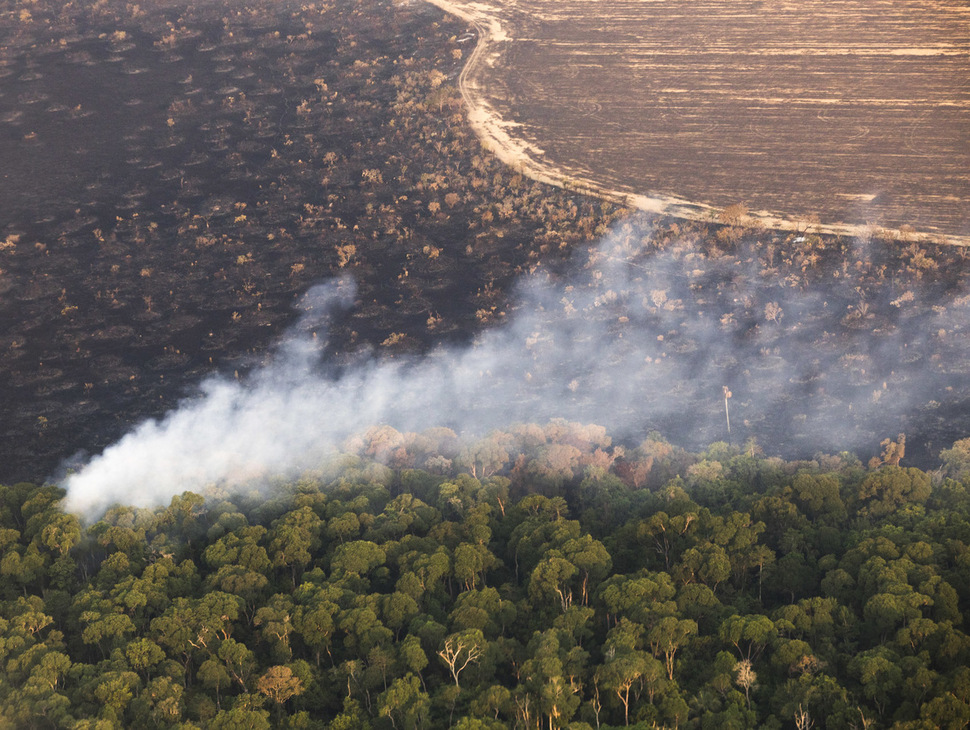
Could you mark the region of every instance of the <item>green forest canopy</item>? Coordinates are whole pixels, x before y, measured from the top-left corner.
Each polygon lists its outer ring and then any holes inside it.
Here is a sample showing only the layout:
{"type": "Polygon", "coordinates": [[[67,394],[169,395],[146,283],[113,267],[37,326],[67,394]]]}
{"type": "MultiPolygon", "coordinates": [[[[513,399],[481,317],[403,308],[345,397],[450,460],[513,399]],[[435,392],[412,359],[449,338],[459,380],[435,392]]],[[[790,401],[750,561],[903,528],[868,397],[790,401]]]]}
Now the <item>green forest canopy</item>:
{"type": "Polygon", "coordinates": [[[942,466],[932,473],[899,465],[894,442],[868,467],[846,452],[793,463],[763,455],[756,445],[713,444],[702,454],[687,453],[653,434],[636,448],[621,448],[600,428],[558,421],[515,427],[463,446],[447,428],[406,435],[380,426],[350,442],[339,460],[297,482],[246,493],[182,494],[158,509],[117,506],[91,525],[60,509],[61,488],[23,483],[0,488],[0,727],[33,728],[419,728],[603,728],[629,725],[710,728],[966,727],[970,719],[970,640],[964,622],[970,603],[970,439],[942,453],[942,466]]]}

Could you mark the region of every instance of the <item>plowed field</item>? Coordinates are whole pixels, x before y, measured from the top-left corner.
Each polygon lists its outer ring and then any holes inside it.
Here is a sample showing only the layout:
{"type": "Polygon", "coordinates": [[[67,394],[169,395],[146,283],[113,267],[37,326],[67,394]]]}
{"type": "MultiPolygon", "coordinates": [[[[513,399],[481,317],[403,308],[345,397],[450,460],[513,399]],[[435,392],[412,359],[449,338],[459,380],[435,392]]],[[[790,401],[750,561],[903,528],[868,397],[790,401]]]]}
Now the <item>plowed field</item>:
{"type": "Polygon", "coordinates": [[[890,228],[905,227],[967,243],[970,229],[970,8],[961,0],[768,0],[493,0],[489,2],[431,0],[475,23],[481,36],[466,69],[462,86],[479,131],[504,158],[540,178],[631,196],[640,207],[700,217],[741,202],[765,220],[788,228],[816,214],[830,230],[850,231],[867,223],[890,228]]]}

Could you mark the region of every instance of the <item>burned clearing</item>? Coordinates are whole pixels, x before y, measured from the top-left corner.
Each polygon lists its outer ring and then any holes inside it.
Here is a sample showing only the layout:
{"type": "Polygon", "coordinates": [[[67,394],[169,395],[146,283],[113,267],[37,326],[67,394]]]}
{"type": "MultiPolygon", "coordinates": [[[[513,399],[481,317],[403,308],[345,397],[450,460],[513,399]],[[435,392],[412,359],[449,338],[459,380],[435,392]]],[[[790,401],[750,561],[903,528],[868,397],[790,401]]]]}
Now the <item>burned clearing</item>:
{"type": "Polygon", "coordinates": [[[0,194],[4,203],[0,232],[0,480],[41,479],[79,449],[95,454],[146,419],[176,411],[182,398],[200,400],[199,383],[214,375],[246,383],[267,364],[299,313],[294,307],[312,285],[345,273],[358,284],[354,306],[332,322],[321,368],[331,384],[358,365],[405,361],[419,374],[444,350],[474,363],[477,351],[463,349],[495,332],[517,359],[480,360],[508,383],[502,397],[476,399],[471,422],[440,424],[482,429],[508,418],[554,417],[566,408],[575,418],[622,422],[634,438],[655,427],[680,443],[698,445],[725,437],[721,388],[732,388],[732,440],[756,436],[769,450],[795,456],[823,449],[874,449],[882,438],[906,431],[911,456],[925,464],[966,432],[969,288],[964,249],[872,227],[861,236],[827,235],[824,225],[803,221],[796,231],[769,229],[736,204],[688,222],[667,216],[619,223],[631,210],[601,199],[544,184],[501,162],[503,150],[480,142],[481,108],[464,106],[461,91],[493,47],[467,25],[424,3],[352,2],[330,5],[158,3],[145,10],[116,1],[89,8],[38,0],[26,12],[0,15],[8,40],[0,58],[0,194]],[[549,274],[549,301],[519,296],[512,284],[549,274]]]}
{"type": "Polygon", "coordinates": [[[334,351],[372,346],[388,356],[465,338],[503,314],[504,293],[518,273],[561,258],[578,242],[596,239],[616,216],[617,206],[534,183],[485,153],[466,122],[454,80],[464,64],[457,39],[466,27],[426,3],[356,2],[314,5],[268,2],[154,3],[143,8],[116,1],[90,7],[49,1],[0,13],[0,27],[6,39],[0,53],[0,337],[0,479],[42,478],[77,449],[97,451],[144,418],[163,414],[211,373],[246,376],[296,316],[294,305],[311,285],[343,271],[358,281],[359,305],[330,333],[334,351]]]}
{"type": "Polygon", "coordinates": [[[950,0],[928,3],[897,0],[874,2],[728,2],[723,0],[606,3],[583,0],[517,0],[481,3],[443,0],[437,3],[476,22],[488,45],[467,73],[464,88],[479,114],[478,127],[506,157],[547,180],[640,198],[640,206],[699,217],[740,202],[769,222],[783,224],[816,215],[833,230],[844,232],[868,223],[894,228],[909,226],[930,235],[946,235],[966,243],[970,194],[970,28],[967,5],[950,0]]]}

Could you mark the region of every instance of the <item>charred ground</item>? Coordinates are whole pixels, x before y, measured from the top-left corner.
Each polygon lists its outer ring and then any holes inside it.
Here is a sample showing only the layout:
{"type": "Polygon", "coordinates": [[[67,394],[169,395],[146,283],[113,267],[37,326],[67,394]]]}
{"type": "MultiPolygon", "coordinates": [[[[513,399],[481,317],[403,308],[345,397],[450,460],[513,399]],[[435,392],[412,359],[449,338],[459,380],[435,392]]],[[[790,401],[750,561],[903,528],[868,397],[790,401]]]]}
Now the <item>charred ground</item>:
{"type": "MultiPolygon", "coordinates": [[[[506,316],[512,280],[539,267],[554,269],[599,238],[626,212],[611,204],[532,182],[488,155],[468,127],[455,81],[470,46],[460,40],[468,29],[426,5],[356,2],[302,6],[257,2],[243,11],[218,1],[190,8],[163,2],[144,10],[113,1],[90,9],[37,1],[25,15],[8,2],[1,21],[9,38],[0,61],[0,151],[6,164],[0,183],[4,204],[0,233],[0,435],[4,444],[0,480],[41,479],[77,449],[97,451],[139,421],[169,409],[209,372],[244,373],[262,360],[292,317],[294,301],[310,284],[344,269],[359,283],[358,303],[332,333],[335,355],[373,346],[385,357],[461,340],[506,316]]],[[[926,335],[907,356],[936,380],[922,407],[883,434],[866,425],[866,413],[850,416],[867,444],[904,429],[924,457],[965,435],[967,286],[963,250],[883,237],[877,229],[864,241],[819,235],[810,221],[794,235],[761,229],[737,206],[704,224],[657,220],[650,229],[625,232],[632,262],[647,269],[661,253],[675,257],[685,275],[643,292],[666,323],[711,318],[731,338],[768,337],[781,369],[794,341],[819,346],[820,377],[831,370],[843,385],[823,393],[827,409],[837,413],[846,388],[874,396],[899,372],[883,347],[914,322],[926,335]],[[824,315],[784,305],[791,291],[809,293],[820,287],[833,292],[824,315]],[[844,343],[863,334],[861,352],[846,354],[844,343]]],[[[664,331],[673,368],[698,356],[696,344],[672,327],[664,331]]],[[[714,426],[695,434],[670,417],[657,424],[645,410],[644,423],[691,442],[722,436],[714,426]]],[[[792,452],[793,444],[769,442],[775,423],[764,413],[750,422],[769,449],[792,452]]],[[[723,384],[686,379],[692,402],[709,402],[723,384]]],[[[610,332],[633,326],[608,306],[592,312],[610,332]]],[[[741,365],[725,363],[725,377],[743,376],[753,389],[769,387],[741,365]]],[[[791,382],[794,394],[814,399],[818,382],[791,382]]]]}
{"type": "Polygon", "coordinates": [[[235,3],[206,3],[190,9],[168,2],[133,11],[124,3],[101,4],[97,11],[37,2],[25,16],[9,5],[2,21],[13,41],[3,47],[0,146],[5,165],[0,184],[4,205],[0,246],[0,332],[4,478],[40,477],[76,448],[97,449],[121,434],[131,423],[164,411],[206,372],[246,370],[293,317],[294,300],[313,282],[346,268],[359,280],[361,305],[337,333],[338,346],[383,345],[391,352],[420,348],[443,339],[464,337],[497,315],[513,275],[604,231],[616,207],[531,183],[488,157],[467,128],[452,80],[463,63],[455,37],[465,29],[430,6],[364,2],[310,7],[262,2],[240,11],[235,3]]]}

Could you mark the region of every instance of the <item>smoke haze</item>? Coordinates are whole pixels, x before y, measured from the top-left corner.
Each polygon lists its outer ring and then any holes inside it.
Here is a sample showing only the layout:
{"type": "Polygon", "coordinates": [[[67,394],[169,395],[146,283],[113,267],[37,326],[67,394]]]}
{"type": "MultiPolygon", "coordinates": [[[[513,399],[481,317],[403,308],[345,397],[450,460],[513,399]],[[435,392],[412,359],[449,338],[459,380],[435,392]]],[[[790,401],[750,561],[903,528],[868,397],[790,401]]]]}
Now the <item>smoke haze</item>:
{"type": "Polygon", "coordinates": [[[174,494],[218,484],[229,488],[269,476],[293,477],[325,460],[351,435],[382,423],[407,432],[445,425],[470,438],[519,422],[542,422],[558,417],[605,426],[613,437],[638,441],[653,427],[685,447],[755,436],[767,450],[801,454],[873,447],[881,439],[905,430],[910,418],[934,399],[953,398],[953,388],[964,382],[959,368],[942,366],[966,360],[964,331],[970,309],[967,299],[948,297],[949,308],[921,301],[920,292],[865,292],[848,273],[812,286],[797,286],[762,268],[755,243],[734,255],[710,257],[686,243],[655,244],[648,221],[633,220],[616,227],[595,249],[579,254],[566,274],[535,273],[517,286],[508,317],[466,346],[439,349],[425,355],[389,358],[366,353],[340,366],[323,355],[329,323],[354,303],[354,281],[342,277],[311,289],[301,302],[302,315],[267,364],[243,380],[212,378],[202,384],[198,394],[161,419],[143,423],[65,480],[68,509],[91,514],[117,502],[144,506],[167,502],[174,494]],[[728,436],[722,387],[733,390],[728,436]]]}

